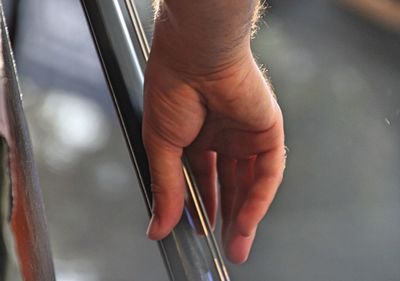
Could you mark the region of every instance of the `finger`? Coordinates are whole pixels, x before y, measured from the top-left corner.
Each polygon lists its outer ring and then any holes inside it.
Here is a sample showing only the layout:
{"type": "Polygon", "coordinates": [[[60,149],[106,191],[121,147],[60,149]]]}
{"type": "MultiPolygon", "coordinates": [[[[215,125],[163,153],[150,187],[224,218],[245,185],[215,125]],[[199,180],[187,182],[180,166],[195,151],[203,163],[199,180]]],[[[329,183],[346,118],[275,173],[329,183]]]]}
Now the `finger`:
{"type": "Polygon", "coordinates": [[[276,193],[278,187],[282,179],[284,166],[284,149],[280,149],[261,154],[257,158],[254,165],[254,182],[250,187],[240,207],[235,221],[231,222],[230,230],[225,247],[228,258],[233,262],[238,263],[242,263],[247,260],[254,238],[257,227],[259,223],[266,213],[276,193]]]}
{"type": "Polygon", "coordinates": [[[234,206],[236,190],[237,190],[236,185],[235,179],[236,167],[236,160],[226,157],[218,153],[217,160],[218,177],[220,185],[221,214],[222,220],[222,240],[225,244],[226,236],[228,232],[233,215],[234,206]]]}
{"type": "Polygon", "coordinates": [[[227,257],[232,263],[239,264],[244,263],[248,258],[256,233],[256,229],[251,233],[247,236],[233,230],[229,234],[227,247],[225,248],[225,252],[227,257]]]}
{"type": "Polygon", "coordinates": [[[217,207],[217,190],[216,183],[217,179],[216,168],[216,153],[209,151],[204,151],[192,150],[188,149],[186,152],[190,165],[191,170],[195,178],[196,183],[202,198],[212,228],[214,228],[216,219],[217,207]]]}
{"type": "Polygon", "coordinates": [[[282,180],[285,163],[285,152],[283,146],[273,150],[259,155],[255,163],[254,180],[253,186],[249,190],[242,207],[240,209],[235,225],[238,232],[244,236],[248,236],[252,233],[266,213],[270,205],[282,180]]]}
{"type": "Polygon", "coordinates": [[[254,180],[254,168],[256,157],[250,157],[252,158],[237,160],[236,171],[237,196],[237,198],[235,202],[234,211],[233,210],[234,217],[237,217],[239,211],[245,201],[247,197],[248,192],[253,184],[254,180]]]}
{"type": "MultiPolygon", "coordinates": [[[[237,190],[234,205],[232,212],[232,216],[233,220],[237,217],[239,211],[244,203],[250,188],[252,186],[254,178],[254,168],[256,157],[252,157],[252,158],[240,160],[237,161],[236,170],[236,178],[237,190]]],[[[231,224],[229,230],[225,237],[225,251],[226,255],[231,262],[239,264],[244,262],[247,258],[252,244],[255,236],[255,230],[251,235],[247,236],[243,236],[234,225],[231,219],[231,224]]]]}
{"type": "Polygon", "coordinates": [[[182,214],[184,203],[185,187],[181,160],[182,150],[181,148],[173,146],[156,136],[158,135],[147,131],[150,129],[144,129],[144,141],[149,163],[151,178],[151,185],[153,198],[152,215],[148,229],[147,234],[150,239],[157,240],[163,239],[169,234],[172,229],[178,222],[182,214]]]}

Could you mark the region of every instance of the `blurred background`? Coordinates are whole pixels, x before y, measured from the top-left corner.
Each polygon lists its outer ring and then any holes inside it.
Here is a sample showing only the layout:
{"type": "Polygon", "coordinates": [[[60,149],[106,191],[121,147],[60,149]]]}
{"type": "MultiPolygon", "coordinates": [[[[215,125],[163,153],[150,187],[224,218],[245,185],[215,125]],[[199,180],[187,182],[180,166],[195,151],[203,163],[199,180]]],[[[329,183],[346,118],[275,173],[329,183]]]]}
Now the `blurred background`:
{"type": "MultiPolygon", "coordinates": [[[[324,280],[353,281],[400,280],[400,134],[400,1],[396,0],[278,0],[271,0],[253,45],[259,63],[267,67],[285,116],[288,153],[286,176],[270,211],[260,227],[253,252],[248,262],[241,266],[228,265],[233,280],[319,281],[324,280]]],[[[3,0],[9,22],[24,99],[24,103],[43,191],[58,281],[93,281],[168,280],[156,244],[147,240],[145,234],[148,218],[117,119],[79,0],[3,0]]],[[[150,0],[137,0],[150,35],[151,19],[150,0]]]]}

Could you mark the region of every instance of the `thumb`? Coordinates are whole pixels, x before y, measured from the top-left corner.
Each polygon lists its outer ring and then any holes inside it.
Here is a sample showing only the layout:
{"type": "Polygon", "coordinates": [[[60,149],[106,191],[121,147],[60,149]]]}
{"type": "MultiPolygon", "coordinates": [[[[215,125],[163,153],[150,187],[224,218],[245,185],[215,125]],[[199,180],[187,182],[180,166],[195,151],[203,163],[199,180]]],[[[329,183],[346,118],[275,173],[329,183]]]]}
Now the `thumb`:
{"type": "Polygon", "coordinates": [[[145,126],[143,130],[143,139],[149,162],[151,181],[151,186],[153,199],[152,216],[147,232],[148,237],[153,240],[159,240],[164,238],[170,233],[173,228],[180,220],[184,205],[185,187],[181,158],[183,149],[173,145],[166,141],[150,128],[145,126]]]}

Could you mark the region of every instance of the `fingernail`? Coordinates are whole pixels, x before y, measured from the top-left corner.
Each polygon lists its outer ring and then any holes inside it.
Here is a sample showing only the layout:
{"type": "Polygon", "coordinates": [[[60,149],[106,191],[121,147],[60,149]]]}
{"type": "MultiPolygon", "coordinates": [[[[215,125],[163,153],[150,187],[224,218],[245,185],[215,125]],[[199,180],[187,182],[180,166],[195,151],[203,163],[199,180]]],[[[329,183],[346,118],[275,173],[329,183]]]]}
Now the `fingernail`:
{"type": "Polygon", "coordinates": [[[157,240],[156,233],[157,235],[158,226],[159,224],[157,216],[153,215],[150,221],[147,229],[146,234],[147,235],[149,239],[156,240],[157,240]]]}

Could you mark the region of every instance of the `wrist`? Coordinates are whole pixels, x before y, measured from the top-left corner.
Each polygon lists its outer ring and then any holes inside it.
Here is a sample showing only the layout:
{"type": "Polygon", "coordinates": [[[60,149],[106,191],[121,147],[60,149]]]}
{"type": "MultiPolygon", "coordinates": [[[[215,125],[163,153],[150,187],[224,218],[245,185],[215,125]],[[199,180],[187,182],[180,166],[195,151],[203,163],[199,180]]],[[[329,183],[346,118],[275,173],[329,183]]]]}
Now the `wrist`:
{"type": "Polygon", "coordinates": [[[160,6],[158,15],[156,19],[155,26],[152,51],[162,55],[164,59],[169,60],[168,64],[176,65],[178,68],[193,72],[211,69],[225,68],[245,59],[252,58],[250,46],[250,37],[252,20],[255,10],[254,6],[258,2],[254,0],[228,1],[224,1],[204,0],[195,2],[191,0],[164,0],[160,6]]]}
{"type": "Polygon", "coordinates": [[[166,20],[157,22],[155,28],[152,45],[151,56],[157,56],[158,60],[164,62],[175,70],[195,74],[203,74],[211,71],[215,72],[240,63],[244,61],[253,59],[250,44],[250,34],[240,38],[233,39],[223,38],[214,38],[210,36],[197,34],[190,31],[177,29],[166,20]]]}

